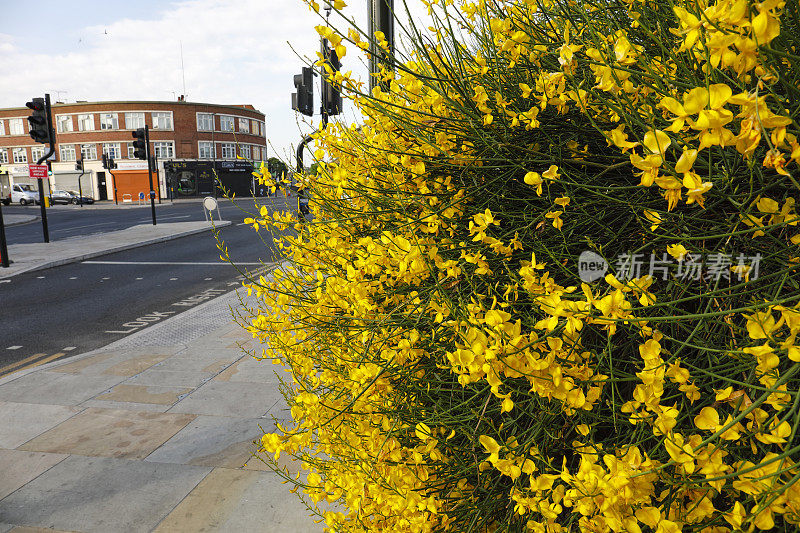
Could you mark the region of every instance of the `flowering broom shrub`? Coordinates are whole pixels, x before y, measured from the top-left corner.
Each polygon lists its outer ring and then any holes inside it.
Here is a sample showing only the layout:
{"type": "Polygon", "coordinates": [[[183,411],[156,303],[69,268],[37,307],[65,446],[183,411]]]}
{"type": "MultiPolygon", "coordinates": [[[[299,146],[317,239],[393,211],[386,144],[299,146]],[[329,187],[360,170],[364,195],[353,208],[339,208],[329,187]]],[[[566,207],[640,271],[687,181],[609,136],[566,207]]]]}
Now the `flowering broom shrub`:
{"type": "MultiPolygon", "coordinates": [[[[261,304],[250,311],[247,328],[265,343],[264,355],[285,370],[284,390],[292,416],[262,438],[264,452],[333,531],[726,532],[760,530],[796,531],[800,522],[800,345],[800,231],[797,214],[800,98],[800,11],[797,0],[628,0],[423,1],[431,6],[432,27],[402,29],[406,54],[381,74],[382,86],[370,92],[346,73],[335,74],[363,118],[354,126],[333,123],[316,136],[319,173],[299,177],[310,196],[313,219],[301,224],[294,213],[261,213],[248,221],[260,231],[275,231],[286,262],[272,277],[250,285],[261,304]],[[282,453],[300,460],[306,471],[295,477],[277,465],[282,453]]],[[[367,50],[369,38],[356,30],[317,27],[340,52],[367,50]]]]}

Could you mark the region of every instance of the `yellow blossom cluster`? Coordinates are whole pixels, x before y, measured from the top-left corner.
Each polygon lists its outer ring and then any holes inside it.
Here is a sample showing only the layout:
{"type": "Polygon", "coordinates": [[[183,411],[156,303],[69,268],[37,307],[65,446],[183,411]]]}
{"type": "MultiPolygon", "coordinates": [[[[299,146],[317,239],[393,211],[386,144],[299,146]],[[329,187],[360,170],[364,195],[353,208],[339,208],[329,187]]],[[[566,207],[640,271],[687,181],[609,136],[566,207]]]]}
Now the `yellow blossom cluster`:
{"type": "MultiPolygon", "coordinates": [[[[800,345],[799,165],[800,13],[797,0],[602,1],[536,0],[422,0],[432,20],[408,30],[409,40],[381,70],[370,92],[349,73],[322,73],[342,84],[360,116],[358,125],[333,122],[314,136],[318,173],[295,175],[310,200],[311,217],[263,206],[245,222],[271,237],[284,262],[270,275],[247,284],[260,303],[249,311],[246,328],[265,345],[261,356],[275,363],[291,415],[261,439],[265,458],[303,493],[306,502],[331,531],[474,531],[716,533],[763,530],[790,531],[800,528],[800,345]],[[281,465],[283,454],[299,460],[300,472],[281,465]]],[[[347,45],[367,54],[372,43],[388,52],[387,36],[325,26],[316,28],[344,57],[347,45]]],[[[255,175],[266,185],[276,186],[263,167],[255,175]]]]}

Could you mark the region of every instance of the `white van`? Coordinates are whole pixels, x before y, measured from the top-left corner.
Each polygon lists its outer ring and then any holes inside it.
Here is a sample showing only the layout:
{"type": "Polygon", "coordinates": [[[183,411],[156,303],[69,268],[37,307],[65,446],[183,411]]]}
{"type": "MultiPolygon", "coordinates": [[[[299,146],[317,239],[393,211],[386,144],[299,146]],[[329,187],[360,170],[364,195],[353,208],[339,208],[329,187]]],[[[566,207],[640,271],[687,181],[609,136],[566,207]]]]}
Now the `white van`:
{"type": "Polygon", "coordinates": [[[15,203],[19,202],[20,205],[37,204],[39,201],[38,192],[31,184],[14,184],[11,193],[11,202],[15,203]]]}

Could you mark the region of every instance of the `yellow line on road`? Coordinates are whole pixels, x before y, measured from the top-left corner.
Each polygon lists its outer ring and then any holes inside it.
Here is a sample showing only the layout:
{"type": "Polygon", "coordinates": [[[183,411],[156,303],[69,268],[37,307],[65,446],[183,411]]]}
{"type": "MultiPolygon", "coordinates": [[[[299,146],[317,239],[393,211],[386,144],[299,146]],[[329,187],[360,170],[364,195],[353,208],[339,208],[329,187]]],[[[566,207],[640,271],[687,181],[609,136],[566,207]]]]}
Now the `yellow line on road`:
{"type": "Polygon", "coordinates": [[[52,355],[35,361],[30,364],[12,370],[13,368],[24,364],[39,357],[48,355],[44,353],[36,354],[16,363],[0,369],[0,376],[9,375],[16,372],[36,367],[38,366],[54,360],[65,355],[65,352],[59,352],[52,355]]]}
{"type": "Polygon", "coordinates": [[[48,355],[45,353],[38,353],[7,366],[0,369],[0,374],[3,374],[12,369],[25,364],[29,362],[39,358],[48,355]]]}

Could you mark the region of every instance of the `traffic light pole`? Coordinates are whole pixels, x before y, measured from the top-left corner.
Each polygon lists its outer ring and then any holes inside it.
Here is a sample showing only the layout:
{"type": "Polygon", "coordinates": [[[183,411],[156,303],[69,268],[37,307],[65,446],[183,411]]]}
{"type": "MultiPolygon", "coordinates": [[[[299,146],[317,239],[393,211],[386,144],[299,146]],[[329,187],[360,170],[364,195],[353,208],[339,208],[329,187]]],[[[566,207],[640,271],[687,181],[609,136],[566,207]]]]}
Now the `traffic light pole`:
{"type": "MultiPolygon", "coordinates": [[[[48,152],[38,159],[37,164],[38,165],[47,160],[55,153],[55,134],[52,123],[50,96],[48,92],[45,97],[46,126],[50,136],[50,142],[48,152]]],[[[39,191],[40,209],[41,214],[44,243],[50,243],[47,219],[44,196],[44,192],[42,178],[37,179],[39,191]]]]}
{"type": "Polygon", "coordinates": [[[0,265],[4,268],[9,268],[10,260],[9,262],[6,237],[2,211],[2,207],[0,204],[0,265]]]}
{"type": "Polygon", "coordinates": [[[82,195],[82,190],[81,179],[85,173],[85,171],[83,157],[81,157],[80,164],[81,173],[78,179],[79,191],[79,204],[81,208],[83,206],[82,195]]]}
{"type": "Polygon", "coordinates": [[[152,220],[153,225],[157,224],[156,220],[155,199],[155,191],[153,187],[153,182],[151,160],[151,154],[149,134],[149,127],[145,124],[145,134],[146,150],[148,173],[149,179],[152,220]]]}

